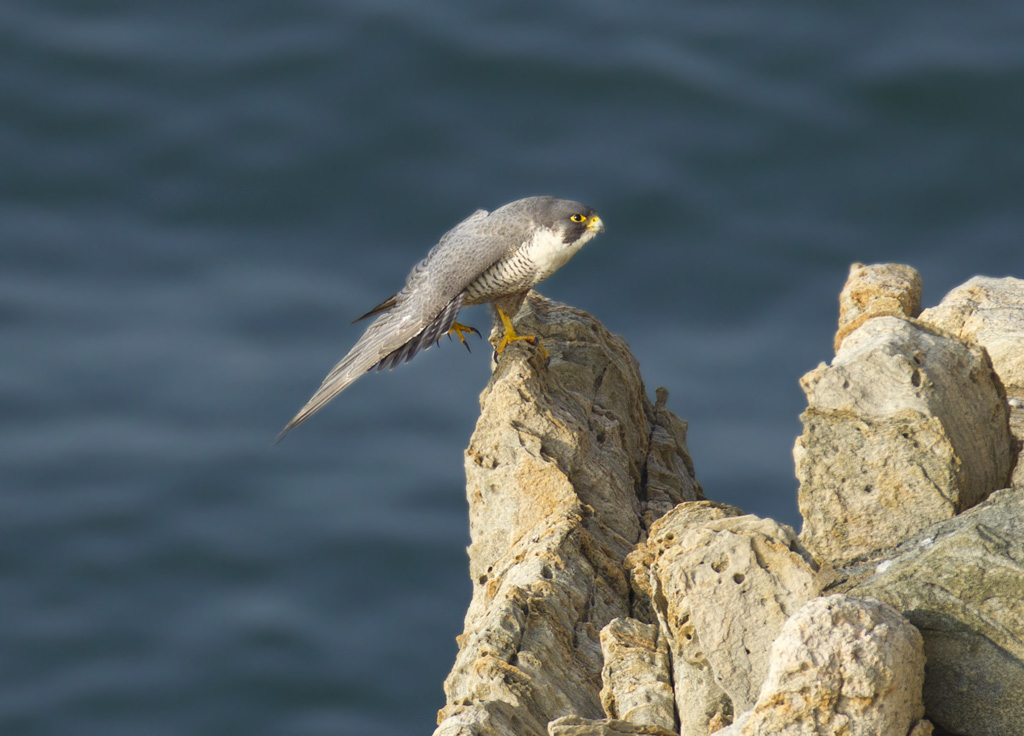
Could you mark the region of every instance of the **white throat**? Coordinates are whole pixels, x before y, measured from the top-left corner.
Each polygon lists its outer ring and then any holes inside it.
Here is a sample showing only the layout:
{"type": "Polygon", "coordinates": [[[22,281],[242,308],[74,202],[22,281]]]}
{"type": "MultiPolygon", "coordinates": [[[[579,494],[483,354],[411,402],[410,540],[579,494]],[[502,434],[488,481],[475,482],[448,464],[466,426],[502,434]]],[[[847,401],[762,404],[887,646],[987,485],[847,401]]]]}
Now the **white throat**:
{"type": "Polygon", "coordinates": [[[562,234],[550,228],[539,228],[534,234],[531,240],[526,247],[526,251],[529,261],[535,265],[538,281],[548,277],[568,262],[573,255],[596,235],[595,231],[587,230],[575,241],[571,243],[564,243],[562,234]]]}

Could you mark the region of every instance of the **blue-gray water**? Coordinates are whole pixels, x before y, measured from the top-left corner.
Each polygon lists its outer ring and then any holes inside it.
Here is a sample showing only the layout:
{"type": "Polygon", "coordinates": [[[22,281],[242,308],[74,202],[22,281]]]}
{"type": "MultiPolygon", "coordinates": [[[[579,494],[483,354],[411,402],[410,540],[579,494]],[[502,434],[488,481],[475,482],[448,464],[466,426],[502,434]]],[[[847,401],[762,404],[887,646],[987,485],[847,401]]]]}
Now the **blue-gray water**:
{"type": "MultiPolygon", "coordinates": [[[[597,316],[632,345],[649,386],[670,388],[670,408],[687,419],[698,475],[710,496],[798,526],[791,452],[804,402],[796,380],[830,354],[838,294],[850,262],[904,261],[922,270],[927,304],[973,274],[1024,276],[1024,9],[1020,2],[953,3],[561,2],[251,0],[247,2],[7,0],[0,9],[0,611],[0,733],[99,736],[416,734],[430,732],[469,596],[462,459],[488,373],[489,349],[443,344],[390,374],[367,376],[276,448],[272,438],[360,333],[349,321],[391,293],[443,231],[474,209],[541,192],[580,199],[598,208],[609,228],[540,290],[597,316]]],[[[486,329],[489,316],[478,307],[463,319],[486,329]]]]}

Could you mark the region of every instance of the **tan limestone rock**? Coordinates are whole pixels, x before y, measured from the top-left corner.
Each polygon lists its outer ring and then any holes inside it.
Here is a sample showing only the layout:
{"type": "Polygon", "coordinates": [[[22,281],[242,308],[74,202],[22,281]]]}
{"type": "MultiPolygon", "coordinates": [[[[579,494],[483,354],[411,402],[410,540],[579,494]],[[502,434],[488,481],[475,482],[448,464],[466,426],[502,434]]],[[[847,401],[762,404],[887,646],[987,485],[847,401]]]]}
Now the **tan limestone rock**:
{"type": "Polygon", "coordinates": [[[671,652],[680,732],[685,736],[704,736],[714,718],[725,719],[752,706],[768,668],[768,654],[773,638],[782,628],[789,615],[818,593],[813,564],[803,555],[793,530],[772,520],[742,514],[739,510],[706,502],[681,505],[653,525],[647,542],[630,556],[631,576],[640,596],[649,595],[671,652]],[[646,566],[648,583],[642,583],[646,566]]]}
{"type": "Polygon", "coordinates": [[[600,636],[604,661],[602,677],[601,703],[608,718],[621,720],[636,724],[657,726],[667,731],[677,732],[668,646],[656,624],[646,624],[631,618],[615,618],[603,629],[600,636]]]}
{"type": "Polygon", "coordinates": [[[677,736],[676,732],[652,725],[643,725],[615,719],[587,719],[576,716],[565,716],[551,722],[548,727],[548,736],[677,736]]]}
{"type": "MultiPolygon", "coordinates": [[[[624,343],[588,315],[532,294],[516,322],[521,334],[536,334],[551,357],[546,367],[542,352],[520,340],[506,348],[481,399],[481,416],[466,453],[467,492],[470,508],[470,568],[474,588],[455,664],[444,685],[448,704],[439,712],[436,734],[545,735],[549,721],[570,715],[599,721],[603,715],[600,695],[603,660],[599,633],[612,619],[629,615],[629,587],[623,568],[624,557],[645,533],[644,516],[650,511],[645,480],[652,468],[693,468],[685,446],[685,425],[647,399],[635,360],[624,343]]],[[[687,470],[687,477],[670,481],[663,475],[651,495],[662,505],[700,498],[700,488],[687,470]]]]}
{"type": "MultiPolygon", "coordinates": [[[[923,312],[920,319],[951,333],[964,340],[976,343],[986,349],[1006,392],[1010,407],[1010,426],[1019,444],[1024,442],[1024,280],[1015,278],[1000,278],[974,277],[947,294],[939,305],[923,312]]],[[[1024,463],[1018,462],[1013,477],[1014,485],[1024,485],[1024,463]]]]}
{"type": "Polygon", "coordinates": [[[819,562],[841,563],[888,548],[930,524],[952,516],[982,500],[988,493],[1006,485],[1015,453],[1004,396],[983,349],[894,317],[875,317],[847,336],[831,365],[821,365],[800,381],[808,399],[808,409],[800,416],[805,428],[794,449],[799,488],[799,505],[805,522],[800,538],[819,562]]]}
{"type": "Polygon", "coordinates": [[[1021,732],[1024,721],[1024,486],[995,492],[986,502],[960,515],[926,529],[899,547],[888,560],[848,568],[832,588],[850,595],[879,598],[903,613],[922,633],[927,660],[923,696],[928,718],[952,732],[964,736],[998,736],[1021,732]]]}
{"type": "Polygon", "coordinates": [[[682,736],[930,735],[933,720],[941,733],[988,736],[1016,733],[1024,718],[1024,488],[986,494],[1006,483],[1017,449],[1009,432],[1003,383],[1012,402],[1018,389],[1016,280],[972,280],[916,320],[920,290],[915,271],[904,267],[856,266],[844,294],[841,346],[834,362],[804,377],[809,406],[795,451],[805,525],[800,539],[786,526],[702,499],[685,442],[686,424],[667,411],[662,390],[654,406],[647,400],[636,364],[621,341],[583,313],[532,296],[516,324],[524,333],[537,333],[552,357],[548,367],[530,345],[514,343],[502,357],[481,400],[482,414],[466,456],[474,594],[435,735],[682,736]],[[922,636],[896,610],[921,631],[927,656],[923,693],[929,721],[922,719],[922,636]],[[823,585],[855,597],[815,598],[823,585]],[[819,572],[802,542],[830,568],[819,572]],[[994,351],[998,378],[982,346],[994,351]]]}
{"type": "Polygon", "coordinates": [[[916,724],[908,735],[909,736],[931,736],[934,732],[934,727],[932,723],[926,719],[922,719],[916,724]]]}
{"type": "Polygon", "coordinates": [[[835,595],[810,601],[789,619],[772,647],[770,670],[753,710],[742,715],[735,724],[718,732],[722,736],[901,736],[910,732],[925,713],[920,696],[925,664],[921,634],[894,609],[879,601],[866,601],[835,595]]]}
{"type": "Polygon", "coordinates": [[[900,318],[916,318],[921,308],[922,281],[919,273],[910,266],[895,264],[867,265],[856,263],[851,266],[848,278],[841,292],[839,302],[840,307],[839,326],[835,339],[835,348],[837,352],[844,338],[871,318],[881,316],[892,316],[900,318]]]}

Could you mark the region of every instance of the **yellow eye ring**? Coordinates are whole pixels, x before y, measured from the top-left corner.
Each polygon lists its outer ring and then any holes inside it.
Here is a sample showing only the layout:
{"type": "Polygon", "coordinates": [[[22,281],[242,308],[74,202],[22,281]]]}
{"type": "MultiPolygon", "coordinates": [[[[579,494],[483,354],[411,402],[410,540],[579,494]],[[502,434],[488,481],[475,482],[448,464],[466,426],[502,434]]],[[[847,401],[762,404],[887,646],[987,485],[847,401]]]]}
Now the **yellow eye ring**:
{"type": "Polygon", "coordinates": [[[585,221],[585,216],[581,214],[573,214],[570,218],[572,222],[581,223],[585,221]]]}

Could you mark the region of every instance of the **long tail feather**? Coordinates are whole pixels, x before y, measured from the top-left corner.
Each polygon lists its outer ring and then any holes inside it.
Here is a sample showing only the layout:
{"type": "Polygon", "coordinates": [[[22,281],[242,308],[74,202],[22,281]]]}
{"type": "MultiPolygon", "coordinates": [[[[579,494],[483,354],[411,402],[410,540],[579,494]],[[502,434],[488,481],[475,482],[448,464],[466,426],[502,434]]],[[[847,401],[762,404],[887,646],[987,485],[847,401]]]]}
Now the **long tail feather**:
{"type": "Polygon", "coordinates": [[[373,322],[349,353],[333,368],[323,381],[320,387],[296,415],[279,433],[276,442],[280,442],[288,433],[319,410],[366,372],[375,369],[392,368],[404,361],[408,362],[419,352],[435,344],[441,335],[448,331],[454,323],[466,295],[461,293],[424,327],[412,320],[403,320],[393,312],[383,315],[373,322]],[[403,322],[408,325],[402,329],[403,322]]]}

